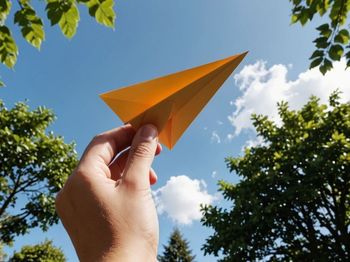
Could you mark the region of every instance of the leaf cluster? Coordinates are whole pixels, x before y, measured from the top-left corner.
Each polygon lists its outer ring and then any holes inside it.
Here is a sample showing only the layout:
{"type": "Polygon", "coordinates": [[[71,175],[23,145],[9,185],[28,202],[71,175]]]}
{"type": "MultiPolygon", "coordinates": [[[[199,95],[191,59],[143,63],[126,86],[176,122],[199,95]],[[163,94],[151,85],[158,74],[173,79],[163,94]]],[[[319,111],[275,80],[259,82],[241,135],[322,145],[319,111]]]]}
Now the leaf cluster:
{"type": "Polygon", "coordinates": [[[350,8],[350,0],[289,0],[293,3],[291,23],[298,23],[304,25],[311,21],[315,15],[323,16],[328,15],[329,21],[317,27],[317,31],[319,32],[319,36],[314,41],[316,49],[313,53],[310,58],[311,61],[310,68],[318,67],[322,74],[323,74],[332,69],[333,65],[332,62],[339,61],[342,57],[346,58],[348,68],[350,65],[350,47],[349,43],[350,37],[348,26],[346,25],[350,8]]]}
{"type": "MultiPolygon", "coordinates": [[[[72,38],[76,33],[80,18],[78,5],[83,5],[87,7],[90,15],[99,23],[108,27],[114,28],[116,15],[113,8],[114,4],[114,0],[45,0],[47,17],[52,25],[50,26],[58,25],[65,37],[72,38]]],[[[14,14],[14,23],[19,26],[24,39],[35,48],[40,49],[42,44],[45,39],[44,22],[37,14],[32,5],[30,0],[17,0],[19,8],[14,14]]],[[[9,68],[13,68],[16,63],[18,54],[18,48],[9,28],[6,24],[8,22],[7,19],[13,5],[13,0],[0,0],[0,61],[9,68]]],[[[0,87],[4,85],[0,80],[0,87]]]]}
{"type": "Polygon", "coordinates": [[[55,211],[55,194],[61,189],[67,178],[77,163],[77,156],[74,143],[68,144],[64,142],[63,137],[56,136],[51,132],[46,132],[47,127],[54,121],[55,117],[51,110],[41,107],[34,110],[30,111],[27,104],[22,102],[17,103],[12,109],[8,110],[0,99],[0,214],[0,242],[6,244],[10,244],[13,240],[15,236],[25,234],[32,228],[39,226],[41,229],[46,230],[53,224],[58,222],[58,218],[55,211]]]}
{"type": "Polygon", "coordinates": [[[15,252],[11,258],[10,257],[9,262],[63,262],[67,261],[61,249],[54,246],[51,241],[46,240],[42,243],[33,246],[29,245],[23,246],[19,252],[15,252]]]}
{"type": "Polygon", "coordinates": [[[339,93],[333,93],[329,100],[329,105],[320,104],[315,96],[299,111],[290,110],[287,103],[281,102],[278,107],[282,125],[277,125],[265,116],[253,115],[254,127],[265,142],[261,145],[247,149],[242,157],[230,157],[226,160],[229,170],[240,176],[241,181],[235,185],[221,180],[218,186],[225,199],[232,203],[232,208],[225,209],[217,206],[204,206],[202,224],[215,230],[214,234],[208,238],[203,248],[206,254],[223,255],[222,261],[349,261],[350,257],[350,103],[339,103],[339,93]]]}

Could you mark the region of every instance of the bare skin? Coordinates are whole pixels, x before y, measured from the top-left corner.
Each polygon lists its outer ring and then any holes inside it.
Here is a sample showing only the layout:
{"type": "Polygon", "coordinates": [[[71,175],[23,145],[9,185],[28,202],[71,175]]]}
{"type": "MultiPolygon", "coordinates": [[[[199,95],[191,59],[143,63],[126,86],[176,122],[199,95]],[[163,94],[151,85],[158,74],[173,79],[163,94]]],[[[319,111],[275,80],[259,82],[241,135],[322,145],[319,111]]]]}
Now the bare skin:
{"type": "Polygon", "coordinates": [[[151,125],[146,125],[140,128],[136,134],[129,124],[104,133],[95,137],[86,149],[77,167],[57,196],[56,201],[56,209],[59,216],[72,241],[80,261],[156,261],[159,233],[158,219],[151,193],[150,184],[156,183],[157,177],[151,166],[155,155],[161,153],[161,147],[158,143],[158,134],[156,128],[151,125]],[[130,151],[122,155],[115,161],[111,163],[113,157],[131,145],[130,151]]]}

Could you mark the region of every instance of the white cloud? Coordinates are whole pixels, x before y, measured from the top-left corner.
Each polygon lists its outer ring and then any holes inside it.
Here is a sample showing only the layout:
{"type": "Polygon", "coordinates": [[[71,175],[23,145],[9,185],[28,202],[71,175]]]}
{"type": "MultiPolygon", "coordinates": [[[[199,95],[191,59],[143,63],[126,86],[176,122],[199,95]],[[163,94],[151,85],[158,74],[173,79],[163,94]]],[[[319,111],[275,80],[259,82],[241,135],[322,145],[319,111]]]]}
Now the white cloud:
{"type": "Polygon", "coordinates": [[[246,148],[250,148],[258,146],[265,146],[267,145],[266,141],[265,143],[263,139],[261,136],[257,136],[255,137],[247,140],[241,149],[241,150],[243,153],[246,148]]]}
{"type": "Polygon", "coordinates": [[[211,137],[211,141],[212,143],[216,143],[220,144],[221,143],[221,139],[217,132],[218,131],[213,131],[211,137]]]}
{"type": "Polygon", "coordinates": [[[225,123],[221,122],[223,121],[217,120],[217,124],[219,125],[223,125],[225,123]]]}
{"type": "Polygon", "coordinates": [[[195,220],[201,219],[200,204],[211,204],[216,198],[216,196],[210,195],[206,190],[207,184],[202,180],[192,179],[184,175],[172,176],[164,186],[153,192],[157,208],[159,214],[165,213],[175,222],[181,224],[191,224],[195,220]]]}
{"type": "MultiPolygon", "coordinates": [[[[320,98],[322,103],[326,103],[330,95],[335,89],[339,89],[342,93],[343,101],[350,101],[350,71],[345,69],[347,64],[343,61],[333,63],[334,68],[324,76],[315,68],[304,72],[299,75],[296,80],[288,80],[287,77],[288,70],[292,67],[280,64],[267,68],[266,62],[259,61],[252,65],[245,66],[239,73],[235,75],[236,84],[242,92],[241,96],[237,98],[234,102],[236,109],[228,118],[235,129],[234,135],[238,135],[245,129],[253,129],[252,123],[250,119],[252,113],[267,115],[278,123],[279,119],[276,104],[281,101],[287,101],[291,109],[300,109],[308,100],[312,94],[320,98]]],[[[227,139],[233,139],[232,133],[227,139]]]]}
{"type": "Polygon", "coordinates": [[[215,169],[213,172],[212,170],[212,174],[211,177],[215,179],[216,177],[217,179],[218,173],[215,169]]]}

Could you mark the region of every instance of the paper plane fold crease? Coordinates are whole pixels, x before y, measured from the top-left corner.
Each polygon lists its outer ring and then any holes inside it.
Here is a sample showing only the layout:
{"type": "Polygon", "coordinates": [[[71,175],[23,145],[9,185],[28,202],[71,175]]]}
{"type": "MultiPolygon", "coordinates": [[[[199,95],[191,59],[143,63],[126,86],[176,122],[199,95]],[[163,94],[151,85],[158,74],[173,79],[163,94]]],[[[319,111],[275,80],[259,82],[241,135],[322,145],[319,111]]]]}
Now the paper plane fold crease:
{"type": "Polygon", "coordinates": [[[100,95],[103,100],[120,118],[125,123],[130,123],[136,130],[142,125],[147,123],[155,125],[158,129],[160,142],[170,149],[172,149],[181,136],[204,107],[244,58],[247,52],[214,62],[158,78],[108,92],[100,95]]]}

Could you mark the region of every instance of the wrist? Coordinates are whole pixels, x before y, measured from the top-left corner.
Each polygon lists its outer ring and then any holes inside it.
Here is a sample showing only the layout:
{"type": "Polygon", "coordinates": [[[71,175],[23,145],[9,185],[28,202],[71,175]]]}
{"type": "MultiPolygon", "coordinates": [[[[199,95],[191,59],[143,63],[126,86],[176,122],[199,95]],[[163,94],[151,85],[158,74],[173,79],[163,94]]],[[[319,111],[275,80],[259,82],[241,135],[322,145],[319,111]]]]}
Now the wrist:
{"type": "MultiPolygon", "coordinates": [[[[152,244],[152,242],[139,241],[131,241],[128,243],[120,243],[116,245],[111,244],[107,251],[105,248],[104,251],[93,254],[91,254],[91,250],[85,253],[85,257],[81,252],[79,257],[80,261],[85,262],[95,261],[106,262],[116,261],[129,262],[139,261],[152,262],[157,262],[157,246],[152,244]]],[[[98,247],[95,251],[99,251],[98,247]]]]}
{"type": "Polygon", "coordinates": [[[156,254],[151,254],[143,252],[134,248],[135,249],[125,250],[119,250],[105,255],[98,261],[105,262],[117,261],[128,262],[142,261],[147,262],[156,262],[157,258],[156,254]]]}

